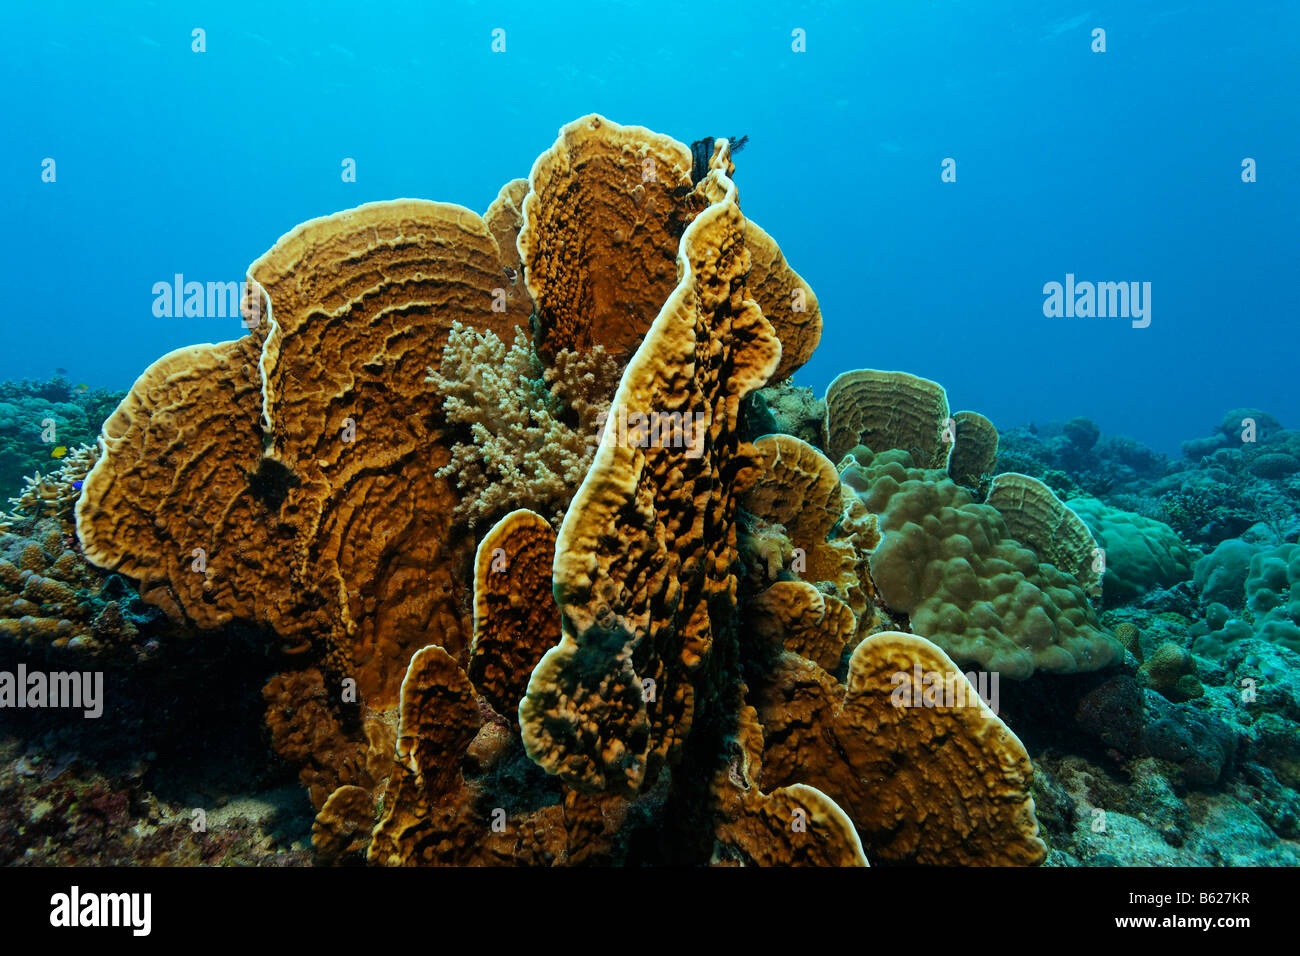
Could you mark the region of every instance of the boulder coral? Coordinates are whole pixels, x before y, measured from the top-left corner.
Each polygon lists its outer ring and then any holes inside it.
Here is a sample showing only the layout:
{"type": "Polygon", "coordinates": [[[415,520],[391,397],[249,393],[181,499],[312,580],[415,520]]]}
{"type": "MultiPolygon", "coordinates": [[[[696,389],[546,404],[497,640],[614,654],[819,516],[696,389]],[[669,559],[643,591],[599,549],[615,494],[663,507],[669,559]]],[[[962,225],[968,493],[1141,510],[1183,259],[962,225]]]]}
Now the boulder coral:
{"type": "Polygon", "coordinates": [[[842,478],[857,491],[868,510],[878,516],[881,542],[869,559],[871,578],[881,601],[891,610],[908,614],[912,631],[934,641],[959,663],[973,663],[1012,679],[1025,679],[1037,671],[1068,673],[1101,669],[1121,657],[1123,648],[1099,625],[1079,578],[1046,562],[1010,535],[1006,520],[995,506],[979,504],[941,470],[915,467],[908,451],[892,450],[873,456],[865,448],[855,452],[842,478]]]}
{"type": "Polygon", "coordinates": [[[1159,646],[1143,663],[1139,669],[1138,676],[1145,685],[1156,690],[1170,701],[1179,702],[1200,697],[1204,692],[1196,671],[1195,661],[1191,653],[1184,648],[1170,641],[1159,646]]]}
{"type": "Polygon", "coordinates": [[[1244,598],[1234,602],[1241,611],[1240,616],[1232,616],[1229,607],[1217,602],[1207,605],[1205,619],[1191,626],[1190,633],[1194,639],[1193,649],[1196,653],[1221,659],[1234,643],[1254,637],[1300,652],[1300,544],[1284,544],[1255,551],[1250,559],[1244,583],[1244,598]]]}
{"type": "Polygon", "coordinates": [[[1211,551],[1196,562],[1193,575],[1194,584],[1203,604],[1219,603],[1240,609],[1244,606],[1246,581],[1249,574],[1251,561],[1262,547],[1239,538],[1230,538],[1221,542],[1211,551]]]}
{"type": "Polygon", "coordinates": [[[1192,577],[1193,553],[1169,526],[1159,521],[1111,507],[1096,498],[1072,498],[1068,503],[1069,509],[1081,518],[1105,553],[1105,573],[1102,584],[1104,598],[1107,604],[1121,603],[1151,590],[1176,584],[1192,577]]]}

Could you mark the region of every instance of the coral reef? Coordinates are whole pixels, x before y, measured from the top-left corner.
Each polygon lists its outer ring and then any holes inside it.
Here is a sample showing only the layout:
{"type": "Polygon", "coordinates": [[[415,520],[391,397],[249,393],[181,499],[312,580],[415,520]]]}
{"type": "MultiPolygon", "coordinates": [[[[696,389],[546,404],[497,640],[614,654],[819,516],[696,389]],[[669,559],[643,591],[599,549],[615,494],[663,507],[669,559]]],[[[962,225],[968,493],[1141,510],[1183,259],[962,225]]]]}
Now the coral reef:
{"type": "Polygon", "coordinates": [[[98,449],[91,445],[81,445],[67,451],[54,468],[43,475],[39,470],[25,478],[21,491],[9,500],[11,508],[9,513],[0,512],[0,530],[8,530],[28,519],[57,518],[64,529],[70,533],[73,529],[75,503],[85,478],[98,456],[98,449]]]}
{"type": "Polygon", "coordinates": [[[17,493],[0,545],[0,659],[103,665],[124,701],[96,745],[114,756],[158,742],[174,761],[187,728],[183,688],[209,667],[233,688],[230,699],[189,702],[205,723],[235,730],[230,756],[252,791],[281,793],[275,812],[229,813],[216,833],[185,835],[182,799],[157,793],[143,772],[111,779],[98,769],[44,771],[36,734],[67,750],[94,740],[51,715],[32,714],[0,748],[1,829],[17,859],[284,864],[387,865],[1017,865],[1289,858],[1300,830],[1300,711],[1293,676],[1300,661],[1300,545],[1287,542],[1300,448],[1279,423],[1257,412],[1255,440],[1235,442],[1229,420],[1199,456],[1173,463],[1084,419],[1002,433],[978,412],[951,412],[942,386],[904,373],[861,369],[838,376],[822,400],[788,380],[816,348],[823,320],[815,294],[741,208],[730,143],[685,144],[593,115],[566,125],[526,178],[507,182],[482,218],[459,205],[411,200],[371,204],[299,225],[250,266],[246,337],[177,351],[154,362],[104,422],[99,446],[76,449],[17,493]],[[1189,509],[1216,483],[1227,490],[1194,519],[1189,509]],[[1091,606],[1104,569],[1107,612],[1091,606]],[[1200,560],[1180,535],[1216,549],[1200,560]]]}
{"type": "Polygon", "coordinates": [[[1063,497],[1092,496],[1103,498],[1137,490],[1145,482],[1153,481],[1167,474],[1175,467],[1167,458],[1124,436],[1101,435],[1098,426],[1088,419],[1077,418],[1065,423],[1050,422],[1032,426],[1007,429],[1000,432],[997,470],[1024,473],[1040,479],[1063,497]]]}
{"type": "Polygon", "coordinates": [[[1300,433],[1285,429],[1271,416],[1256,409],[1238,409],[1227,414],[1214,436],[1183,443],[1184,459],[1174,462],[1127,437],[1102,435],[1094,440],[1096,424],[1077,419],[1065,424],[1050,423],[1002,431],[998,467],[1036,476],[1064,498],[1094,497],[1111,506],[1169,525],[1185,542],[1211,548],[1250,529],[1273,544],[1295,539],[1300,532],[1300,476],[1290,462],[1300,462],[1300,433]],[[1253,435],[1241,424],[1248,420],[1256,422],[1253,435]]]}
{"type": "Polygon", "coordinates": [[[148,787],[138,766],[123,772],[106,772],[85,766],[78,757],[55,761],[30,752],[22,753],[14,742],[0,739],[0,865],[35,866],[194,866],[218,864],[248,866],[302,866],[310,862],[310,852],[283,832],[293,794],[282,790],[248,796],[204,812],[202,827],[197,828],[194,804],[164,797],[148,787]]]}

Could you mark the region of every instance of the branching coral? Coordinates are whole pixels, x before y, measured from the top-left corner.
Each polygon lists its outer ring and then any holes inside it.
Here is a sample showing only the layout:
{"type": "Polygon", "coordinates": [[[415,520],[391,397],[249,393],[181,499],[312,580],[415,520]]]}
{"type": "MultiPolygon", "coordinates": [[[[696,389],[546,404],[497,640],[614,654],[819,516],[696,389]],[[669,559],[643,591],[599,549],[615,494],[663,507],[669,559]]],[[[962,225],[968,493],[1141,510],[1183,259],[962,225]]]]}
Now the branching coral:
{"type": "Polygon", "coordinates": [[[544,514],[556,527],[592,461],[620,369],[601,345],[583,353],[562,349],[545,370],[522,327],[509,348],[490,330],[482,332],[456,323],[451,330],[439,371],[431,368],[428,380],[439,397],[448,423],[468,431],[468,440],[453,445],[451,461],[440,469],[437,476],[453,480],[463,494],[454,514],[474,528],[523,505],[544,514]]]}
{"type": "Polygon", "coordinates": [[[24,477],[38,470],[45,475],[62,464],[55,452],[61,447],[71,450],[80,445],[94,442],[99,425],[122,398],[122,393],[88,389],[86,385],[73,386],[66,378],[57,377],[44,382],[0,382],[0,500],[15,494],[23,495],[24,477]]]}
{"type": "Polygon", "coordinates": [[[56,468],[44,474],[38,471],[24,479],[24,487],[18,495],[10,499],[11,513],[0,513],[0,531],[8,530],[25,519],[55,517],[59,519],[69,534],[73,529],[75,504],[85,477],[98,458],[98,448],[92,445],[81,445],[68,452],[56,468]]]}

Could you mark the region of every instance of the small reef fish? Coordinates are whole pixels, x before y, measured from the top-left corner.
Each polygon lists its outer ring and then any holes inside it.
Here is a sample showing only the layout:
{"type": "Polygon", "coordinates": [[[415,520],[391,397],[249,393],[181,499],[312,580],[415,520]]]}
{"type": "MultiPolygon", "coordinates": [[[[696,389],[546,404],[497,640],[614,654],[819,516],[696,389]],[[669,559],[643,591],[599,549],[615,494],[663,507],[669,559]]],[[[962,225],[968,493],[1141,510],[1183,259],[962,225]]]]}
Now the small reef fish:
{"type": "Polygon", "coordinates": [[[81,383],[76,386],[76,391],[83,394],[89,391],[89,387],[86,383],[81,383]]]}
{"type": "Polygon", "coordinates": [[[51,450],[51,456],[56,459],[63,457],[67,451],[67,447],[60,445],[51,450]]]}

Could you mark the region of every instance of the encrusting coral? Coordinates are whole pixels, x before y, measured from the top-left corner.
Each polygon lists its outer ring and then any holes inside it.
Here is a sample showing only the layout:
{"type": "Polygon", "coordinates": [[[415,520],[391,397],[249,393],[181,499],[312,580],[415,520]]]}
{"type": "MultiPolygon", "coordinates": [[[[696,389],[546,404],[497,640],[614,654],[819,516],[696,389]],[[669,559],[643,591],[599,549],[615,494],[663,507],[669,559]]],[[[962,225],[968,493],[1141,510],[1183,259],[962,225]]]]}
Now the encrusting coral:
{"type": "Polygon", "coordinates": [[[836,462],[860,444],[876,452],[897,449],[908,450],[919,468],[945,468],[953,441],[944,434],[949,408],[946,393],[937,383],[902,372],[886,372],[864,369],[841,373],[828,387],[825,398],[827,409],[827,455],[836,462]]]}
{"type": "Polygon", "coordinates": [[[998,450],[998,432],[992,422],[978,413],[970,411],[959,411],[952,416],[954,424],[954,441],[948,464],[949,475],[959,484],[984,492],[996,465],[998,450]]]}
{"type": "Polygon", "coordinates": [[[760,781],[767,788],[796,781],[813,785],[843,806],[857,827],[870,858],[896,862],[1038,863],[1044,856],[1028,788],[1032,770],[1022,744],[981,700],[976,690],[936,645],[914,635],[883,631],[856,643],[849,609],[802,582],[781,582],[745,603],[745,670],[761,731],[767,738],[760,781]]]}
{"type": "Polygon", "coordinates": [[[995,426],[985,417],[972,411],[959,411],[950,415],[946,391],[939,383],[903,372],[860,369],[842,373],[829,385],[824,399],[826,419],[826,453],[838,463],[860,445],[874,453],[892,450],[906,450],[918,467],[945,469],[954,481],[983,495],[997,459],[998,434],[995,426]]]}
{"type": "MultiPolygon", "coordinates": [[[[263,689],[273,749],[296,767],[318,813],[312,837],[320,862],[483,864],[674,863],[864,865],[868,856],[919,863],[1035,863],[1041,861],[1024,748],[979,700],[898,705],[897,673],[923,698],[921,671],[965,682],[941,649],[916,634],[861,634],[878,627],[870,581],[883,576],[899,494],[846,495],[833,462],[789,435],[747,443],[742,402],[807,359],[821,331],[816,299],[770,239],[741,214],[727,140],[716,140],[707,175],[692,184],[692,151],[667,137],[590,115],[566,126],[526,180],[507,184],[483,219],[460,206],[411,200],[373,204],[300,225],[251,266],[247,337],[173,352],[149,368],[104,427],[99,456],[76,507],[77,531],[89,559],[139,580],[142,595],[188,626],[259,625],[282,644],[282,668],[263,689]],[[758,541],[775,583],[738,579],[742,535],[758,541]],[[476,548],[468,527],[500,517],[476,548]],[[794,572],[795,546],[810,562],[794,572]]],[[[922,495],[968,496],[940,472],[906,476],[910,463],[863,451],[843,467],[872,469],[922,495]]],[[[940,426],[908,440],[941,466],[951,448],[940,426]]],[[[831,441],[852,446],[883,431],[855,426],[831,441]]],[[[1017,568],[1033,559],[1023,548],[1009,558],[1017,568]]]]}
{"type": "Polygon", "coordinates": [[[669,137],[635,126],[624,126],[590,115],[564,126],[555,144],[538,158],[531,169],[517,244],[524,264],[527,287],[536,306],[535,346],[546,359],[562,349],[586,350],[599,343],[623,363],[636,349],[677,282],[675,261],[682,232],[704,205],[691,183],[690,149],[669,137]]]}
{"type": "Polygon", "coordinates": [[[839,670],[843,653],[858,631],[856,621],[849,606],[833,596],[825,595],[809,584],[798,581],[779,581],[749,600],[745,607],[747,629],[750,634],[809,660],[833,675],[839,670]]]}
{"type": "Polygon", "coordinates": [[[533,312],[533,302],[523,275],[523,263],[517,247],[517,238],[523,222],[522,203],[529,190],[528,180],[520,177],[505,184],[482,218],[496,241],[505,282],[503,290],[512,313],[528,316],[533,312]]]}
{"type": "Polygon", "coordinates": [[[758,717],[768,741],[761,779],[764,786],[779,786],[795,778],[815,786],[844,808],[856,825],[869,858],[894,862],[1002,865],[1031,865],[1042,861],[1047,851],[1039,838],[1030,789],[1032,768],[1021,742],[983,702],[975,688],[938,647],[915,635],[884,631],[861,641],[853,651],[843,683],[819,664],[800,655],[790,640],[807,643],[794,629],[766,653],[776,655],[753,688],[758,717]]]}
{"type": "Polygon", "coordinates": [[[555,553],[555,532],[542,516],[522,508],[503,517],[481,541],[476,556],[474,634],[469,657],[468,678],[498,713],[517,726],[517,708],[526,691],[527,679],[559,630],[559,612],[551,596],[551,570],[555,553]]]}

